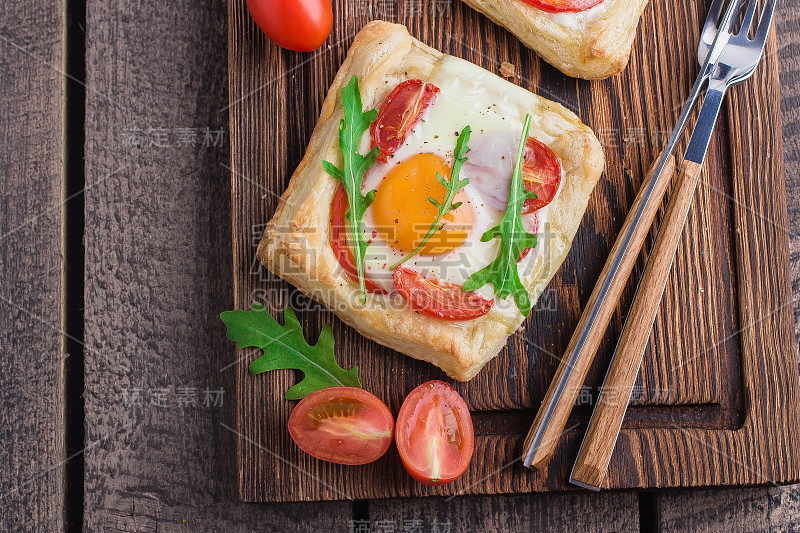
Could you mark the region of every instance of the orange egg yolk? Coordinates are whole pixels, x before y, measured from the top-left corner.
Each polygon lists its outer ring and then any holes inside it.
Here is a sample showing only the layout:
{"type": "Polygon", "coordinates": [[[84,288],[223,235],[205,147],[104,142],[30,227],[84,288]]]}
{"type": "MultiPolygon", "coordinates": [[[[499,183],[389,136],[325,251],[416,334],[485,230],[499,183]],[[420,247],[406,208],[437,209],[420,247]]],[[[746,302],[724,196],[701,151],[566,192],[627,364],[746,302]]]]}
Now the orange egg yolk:
{"type": "MultiPolygon", "coordinates": [[[[383,179],[377,189],[374,203],[372,205],[377,230],[390,245],[406,253],[413,251],[422,241],[437,216],[437,208],[427,198],[431,198],[443,203],[447,190],[436,178],[437,171],[446,180],[450,179],[451,169],[440,156],[424,153],[415,155],[396,165],[383,179]]],[[[460,206],[446,214],[442,219],[443,227],[426,244],[420,253],[428,255],[438,255],[446,253],[461,245],[466,239],[474,221],[473,210],[462,194],[458,193],[454,202],[463,202],[460,206]]]]}

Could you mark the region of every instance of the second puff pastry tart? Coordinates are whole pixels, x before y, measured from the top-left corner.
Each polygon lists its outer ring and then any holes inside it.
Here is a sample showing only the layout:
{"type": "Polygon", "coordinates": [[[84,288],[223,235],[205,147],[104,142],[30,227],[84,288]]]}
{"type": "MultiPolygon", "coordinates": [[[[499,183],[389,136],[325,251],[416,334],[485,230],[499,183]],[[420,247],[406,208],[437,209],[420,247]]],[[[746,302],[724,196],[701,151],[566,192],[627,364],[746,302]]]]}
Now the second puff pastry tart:
{"type": "MultiPolygon", "coordinates": [[[[605,0],[585,10],[577,12],[552,12],[533,5],[539,3],[547,4],[553,0],[462,0],[467,4],[507,29],[529,48],[537,52],[543,59],[569,76],[587,79],[602,79],[622,72],[627,65],[640,17],[648,0],[605,0]]],[[[556,5],[572,1],[593,3],[597,0],[557,0],[556,5]]]]}

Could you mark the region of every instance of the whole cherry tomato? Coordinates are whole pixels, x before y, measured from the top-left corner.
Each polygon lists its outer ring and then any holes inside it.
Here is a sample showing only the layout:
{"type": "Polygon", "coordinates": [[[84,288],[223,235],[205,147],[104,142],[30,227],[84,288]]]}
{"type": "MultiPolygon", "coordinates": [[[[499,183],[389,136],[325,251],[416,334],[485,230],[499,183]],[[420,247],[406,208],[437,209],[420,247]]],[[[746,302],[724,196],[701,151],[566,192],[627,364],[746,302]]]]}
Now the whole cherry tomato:
{"type": "Polygon", "coordinates": [[[253,19],[270,40],[279,46],[291,50],[300,52],[311,51],[318,48],[325,42],[332,28],[332,9],[330,0],[247,0],[247,7],[253,19]]]}

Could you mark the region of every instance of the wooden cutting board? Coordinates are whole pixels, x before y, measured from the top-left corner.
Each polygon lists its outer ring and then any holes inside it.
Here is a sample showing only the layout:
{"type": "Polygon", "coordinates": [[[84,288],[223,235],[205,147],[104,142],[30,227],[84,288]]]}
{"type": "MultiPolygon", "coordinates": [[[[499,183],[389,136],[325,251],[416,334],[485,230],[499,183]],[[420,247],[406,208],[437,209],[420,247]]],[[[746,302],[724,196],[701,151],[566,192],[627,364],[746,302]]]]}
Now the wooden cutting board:
{"type": "MultiPolygon", "coordinates": [[[[333,32],[326,46],[313,53],[297,54],[273,46],[254,25],[242,0],[229,1],[229,65],[235,307],[248,309],[255,300],[263,303],[276,314],[288,304],[298,311],[307,337],[315,340],[323,324],[333,324],[338,359],[345,369],[358,364],[363,385],[385,401],[396,415],[405,394],[427,379],[448,379],[440,370],[366,340],[330,313],[260,266],[254,256],[264,223],[271,217],[293,171],[301,159],[329,87],[357,31],[375,17],[402,23],[422,42],[497,73],[503,60],[516,65],[515,84],[568,106],[593,128],[605,146],[607,170],[594,192],[569,256],[532,314],[504,351],[469,383],[455,385],[472,409],[476,433],[475,455],[467,473],[455,483],[436,489],[416,484],[404,471],[394,446],[383,459],[367,466],[347,467],[319,461],[298,450],[285,427],[293,405],[281,396],[298,377],[290,370],[250,376],[246,367],[259,354],[249,349],[236,354],[239,488],[244,501],[284,501],[569,490],[567,479],[636,283],[630,283],[555,456],[544,471],[529,471],[520,464],[521,444],[647,169],[665,143],[698,71],[694,48],[707,7],[702,1],[654,2],[645,11],[627,71],[614,79],[592,82],[570,79],[545,63],[503,29],[456,0],[335,0],[333,32]]],[[[800,480],[797,352],[793,340],[777,66],[774,34],[768,42],[766,57],[750,82],[731,91],[712,141],[701,182],[658,316],[634,396],[606,478],[606,488],[623,488],[784,483],[800,480]]],[[[642,272],[644,253],[634,275],[642,272]]]]}

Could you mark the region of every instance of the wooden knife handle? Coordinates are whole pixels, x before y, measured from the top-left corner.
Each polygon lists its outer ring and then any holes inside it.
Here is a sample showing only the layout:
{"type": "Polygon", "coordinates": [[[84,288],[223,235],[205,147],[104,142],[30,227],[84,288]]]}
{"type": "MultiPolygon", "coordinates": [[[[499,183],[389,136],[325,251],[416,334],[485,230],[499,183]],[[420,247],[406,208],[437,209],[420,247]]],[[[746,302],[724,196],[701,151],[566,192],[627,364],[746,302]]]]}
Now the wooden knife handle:
{"type": "Polygon", "coordinates": [[[604,381],[600,397],[594,411],[571,475],[570,481],[587,488],[599,489],[605,476],[616,442],[654,321],[693,197],[702,166],[689,160],[683,162],[677,184],[671,197],[655,243],[650,255],[609,368],[604,381]]]}
{"type": "Polygon", "coordinates": [[[576,399],[619,300],[620,295],[626,284],[649,229],[654,219],[666,189],[675,171],[674,157],[670,156],[657,179],[656,184],[648,199],[645,194],[646,186],[652,179],[655,167],[651,168],[629,212],[620,234],[624,235],[633,224],[633,215],[646,200],[645,209],[626,249],[621,251],[620,237],[615,243],[557,370],[523,446],[523,463],[530,468],[542,468],[552,455],[563,432],[576,399]],[[592,323],[588,323],[591,309],[597,304],[603,283],[609,276],[614,259],[621,254],[622,260],[607,292],[592,323]],[[576,352],[584,330],[588,335],[581,348],[576,352]],[[542,431],[542,437],[536,442],[535,436],[542,431]]]}

